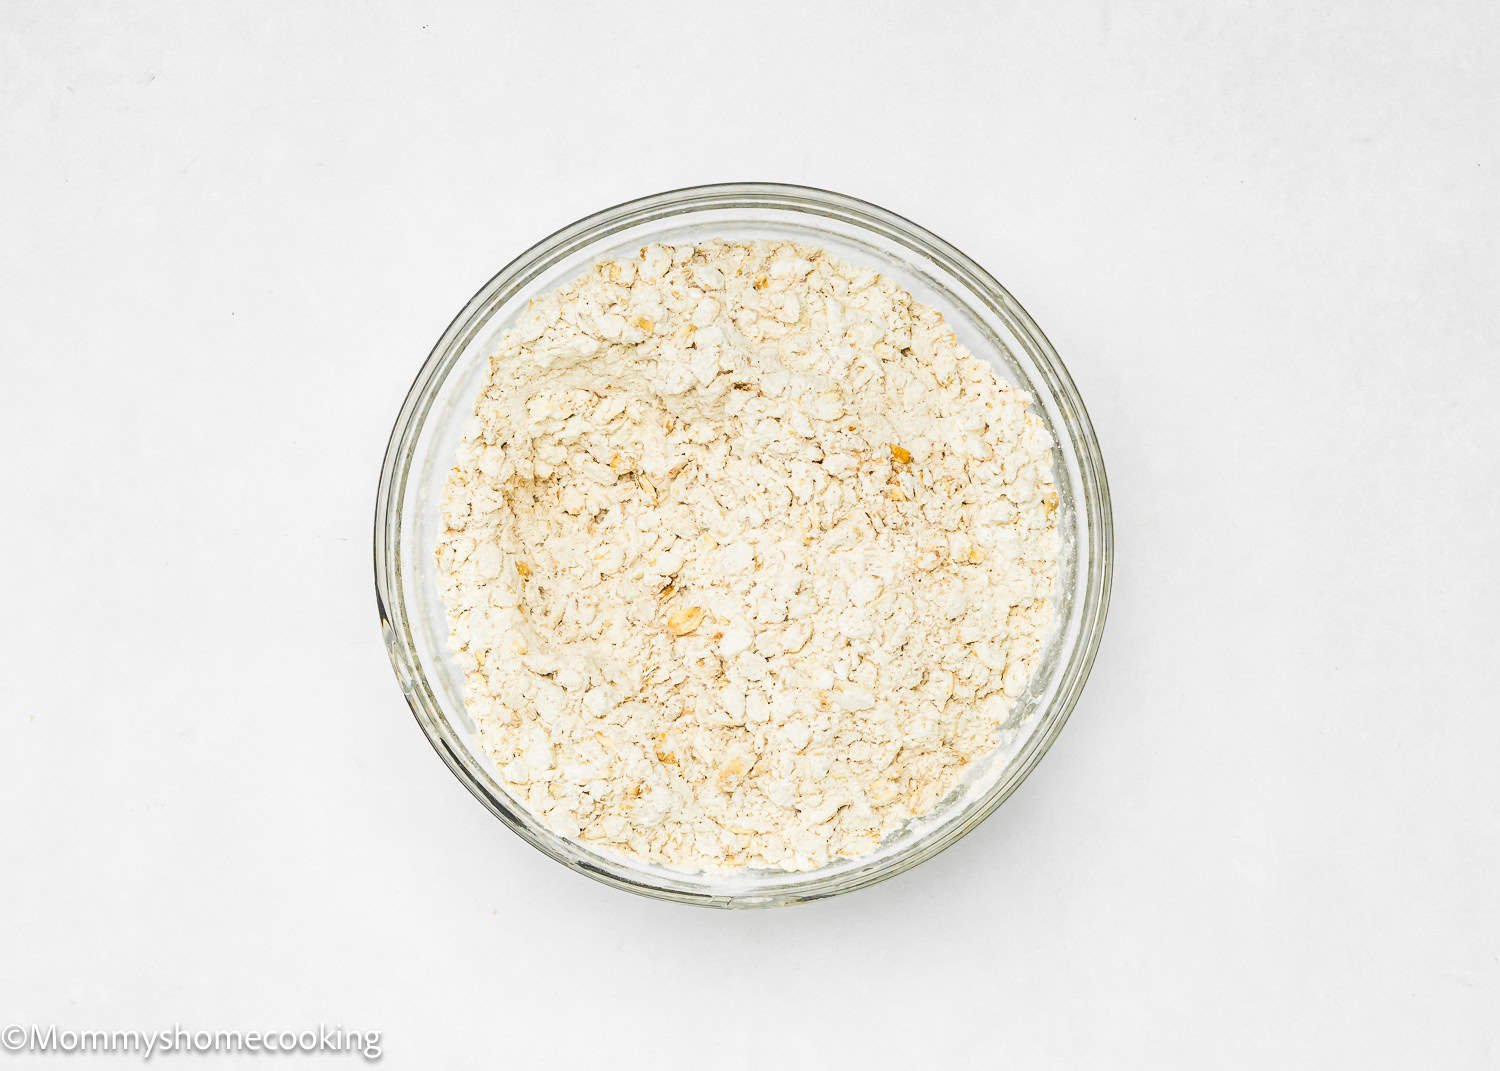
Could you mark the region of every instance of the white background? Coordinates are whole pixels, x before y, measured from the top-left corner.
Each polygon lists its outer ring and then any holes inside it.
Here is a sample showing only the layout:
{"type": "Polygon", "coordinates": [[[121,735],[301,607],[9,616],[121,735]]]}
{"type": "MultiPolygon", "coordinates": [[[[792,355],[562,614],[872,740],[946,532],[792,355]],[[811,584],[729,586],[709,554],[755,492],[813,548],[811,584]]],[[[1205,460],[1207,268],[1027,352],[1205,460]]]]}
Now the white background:
{"type": "Polygon", "coordinates": [[[544,1067],[1494,1067],[1500,1060],[1500,704],[1495,700],[1500,344],[1498,9],[1491,3],[1077,4],[325,4],[7,3],[0,7],[0,422],[5,522],[0,533],[0,1021],[83,1027],[299,1028],[319,1023],[384,1031],[387,1067],[544,1067]],[[452,315],[508,258],[561,224],[625,198],[695,183],[749,178],[813,184],[874,200],[947,236],[1006,283],[1046,329],[1078,381],[1104,446],[1119,527],[1115,601],[1094,676],[1066,732],[1022,790],[972,837],[903,878],[845,898],[792,910],[724,914],[637,899],[577,877],[520,842],[469,798],[426,744],[395,686],[376,628],[369,534],[380,455],[409,380],[452,315]]]}

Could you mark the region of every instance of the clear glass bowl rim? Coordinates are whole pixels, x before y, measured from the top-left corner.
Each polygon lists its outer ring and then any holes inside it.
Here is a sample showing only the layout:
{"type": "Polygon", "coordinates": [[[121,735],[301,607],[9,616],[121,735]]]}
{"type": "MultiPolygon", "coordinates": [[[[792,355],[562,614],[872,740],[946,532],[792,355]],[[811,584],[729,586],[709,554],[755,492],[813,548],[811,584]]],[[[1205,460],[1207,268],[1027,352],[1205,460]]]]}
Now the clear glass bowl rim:
{"type": "Polygon", "coordinates": [[[1095,431],[1069,372],[1036,322],[997,280],[965,254],[928,230],[880,206],[832,191],[781,183],[739,182],[681,188],[635,199],[595,212],[547,236],[506,265],[475,294],[444,331],[416,376],[394,423],[380,474],[374,522],[375,586],[383,640],[407,702],[428,740],[457,779],[500,820],[539,851],[574,870],[613,887],[654,898],[713,907],[760,907],[806,902],[867,887],[904,872],[944,850],[978,826],[1018,788],[1056,739],[1082,692],[1098,648],[1108,608],[1113,570],[1113,523],[1107,478],[1095,431]],[[821,876],[817,870],[768,894],[715,893],[665,885],[625,866],[607,871],[586,858],[571,857],[537,836],[512,812],[516,804],[492,794],[472,766],[473,760],[442,713],[412,637],[401,584],[400,553],[402,510],[411,458],[433,398],[465,347],[509,296],[555,264],[597,240],[632,226],[713,209],[767,209],[811,214],[871,231],[934,261],[964,284],[968,292],[1030,344],[1029,354],[1062,413],[1064,427],[1075,452],[1084,491],[1078,507],[1087,513],[1088,547],[1078,558],[1086,567],[1079,638],[1059,674],[1059,688],[1009,772],[959,820],[873,866],[849,873],[821,876]]]}

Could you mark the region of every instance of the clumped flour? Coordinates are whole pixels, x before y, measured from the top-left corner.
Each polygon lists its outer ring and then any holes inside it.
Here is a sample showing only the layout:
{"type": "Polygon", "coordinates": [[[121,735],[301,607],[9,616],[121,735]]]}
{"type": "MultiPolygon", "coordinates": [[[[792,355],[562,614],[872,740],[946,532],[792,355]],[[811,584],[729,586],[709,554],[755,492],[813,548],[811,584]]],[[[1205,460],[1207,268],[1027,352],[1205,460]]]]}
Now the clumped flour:
{"type": "Polygon", "coordinates": [[[876,273],[849,267],[819,249],[787,243],[649,245],[533,302],[521,324],[502,338],[448,483],[438,565],[468,708],[509,792],[560,834],[674,868],[712,871],[747,867],[804,870],[863,853],[950,793],[968,766],[991,749],[1036,665],[1051,615],[1058,546],[1049,435],[1027,400],[964,349],[940,316],[876,273]]]}

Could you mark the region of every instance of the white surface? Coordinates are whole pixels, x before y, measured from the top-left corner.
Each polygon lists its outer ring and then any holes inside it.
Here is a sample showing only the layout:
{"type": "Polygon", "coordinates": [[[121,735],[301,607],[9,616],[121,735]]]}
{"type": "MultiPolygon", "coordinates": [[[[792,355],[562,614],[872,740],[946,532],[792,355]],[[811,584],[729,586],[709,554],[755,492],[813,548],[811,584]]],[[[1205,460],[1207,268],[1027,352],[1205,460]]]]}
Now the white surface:
{"type": "Polygon", "coordinates": [[[1500,1061],[1500,729],[1494,697],[1497,505],[1497,9],[1489,3],[1214,5],[906,5],[460,6],[79,4],[10,1],[0,8],[0,354],[0,449],[6,457],[0,763],[0,1020],[88,1027],[300,1028],[321,1022],[384,1031],[388,1067],[827,1067],[844,1056],[868,1066],[1485,1067],[1500,1061]],[[870,198],[947,235],[1014,289],[1069,362],[1100,430],[1115,494],[1119,558],[1112,618],[1091,684],[1062,739],[1017,796],[963,844],[899,880],[837,901],[771,913],[716,914],[628,897],[573,875],[520,843],[466,795],[426,745],[395,687],[375,626],[368,536],[378,463],[407,383],[448,319],[497,267],[541,235],[597,207],[666,187],[740,177],[810,183],[870,198]]]}

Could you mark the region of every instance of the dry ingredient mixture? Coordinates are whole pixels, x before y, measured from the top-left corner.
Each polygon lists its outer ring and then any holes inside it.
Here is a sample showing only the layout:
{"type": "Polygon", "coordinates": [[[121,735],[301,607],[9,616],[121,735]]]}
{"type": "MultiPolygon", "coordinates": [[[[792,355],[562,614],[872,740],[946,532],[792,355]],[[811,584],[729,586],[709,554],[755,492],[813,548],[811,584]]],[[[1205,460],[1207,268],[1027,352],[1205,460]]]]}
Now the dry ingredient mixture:
{"type": "Polygon", "coordinates": [[[859,856],[949,794],[969,765],[993,747],[1036,665],[1050,618],[1058,549],[1049,434],[1027,400],[964,349],[938,313],[874,272],[851,268],[819,249],[790,243],[715,243],[647,247],[534,301],[519,326],[503,337],[448,484],[438,566],[468,708],[508,790],[559,834],[682,870],[813,869],[838,856],[859,856]]]}

